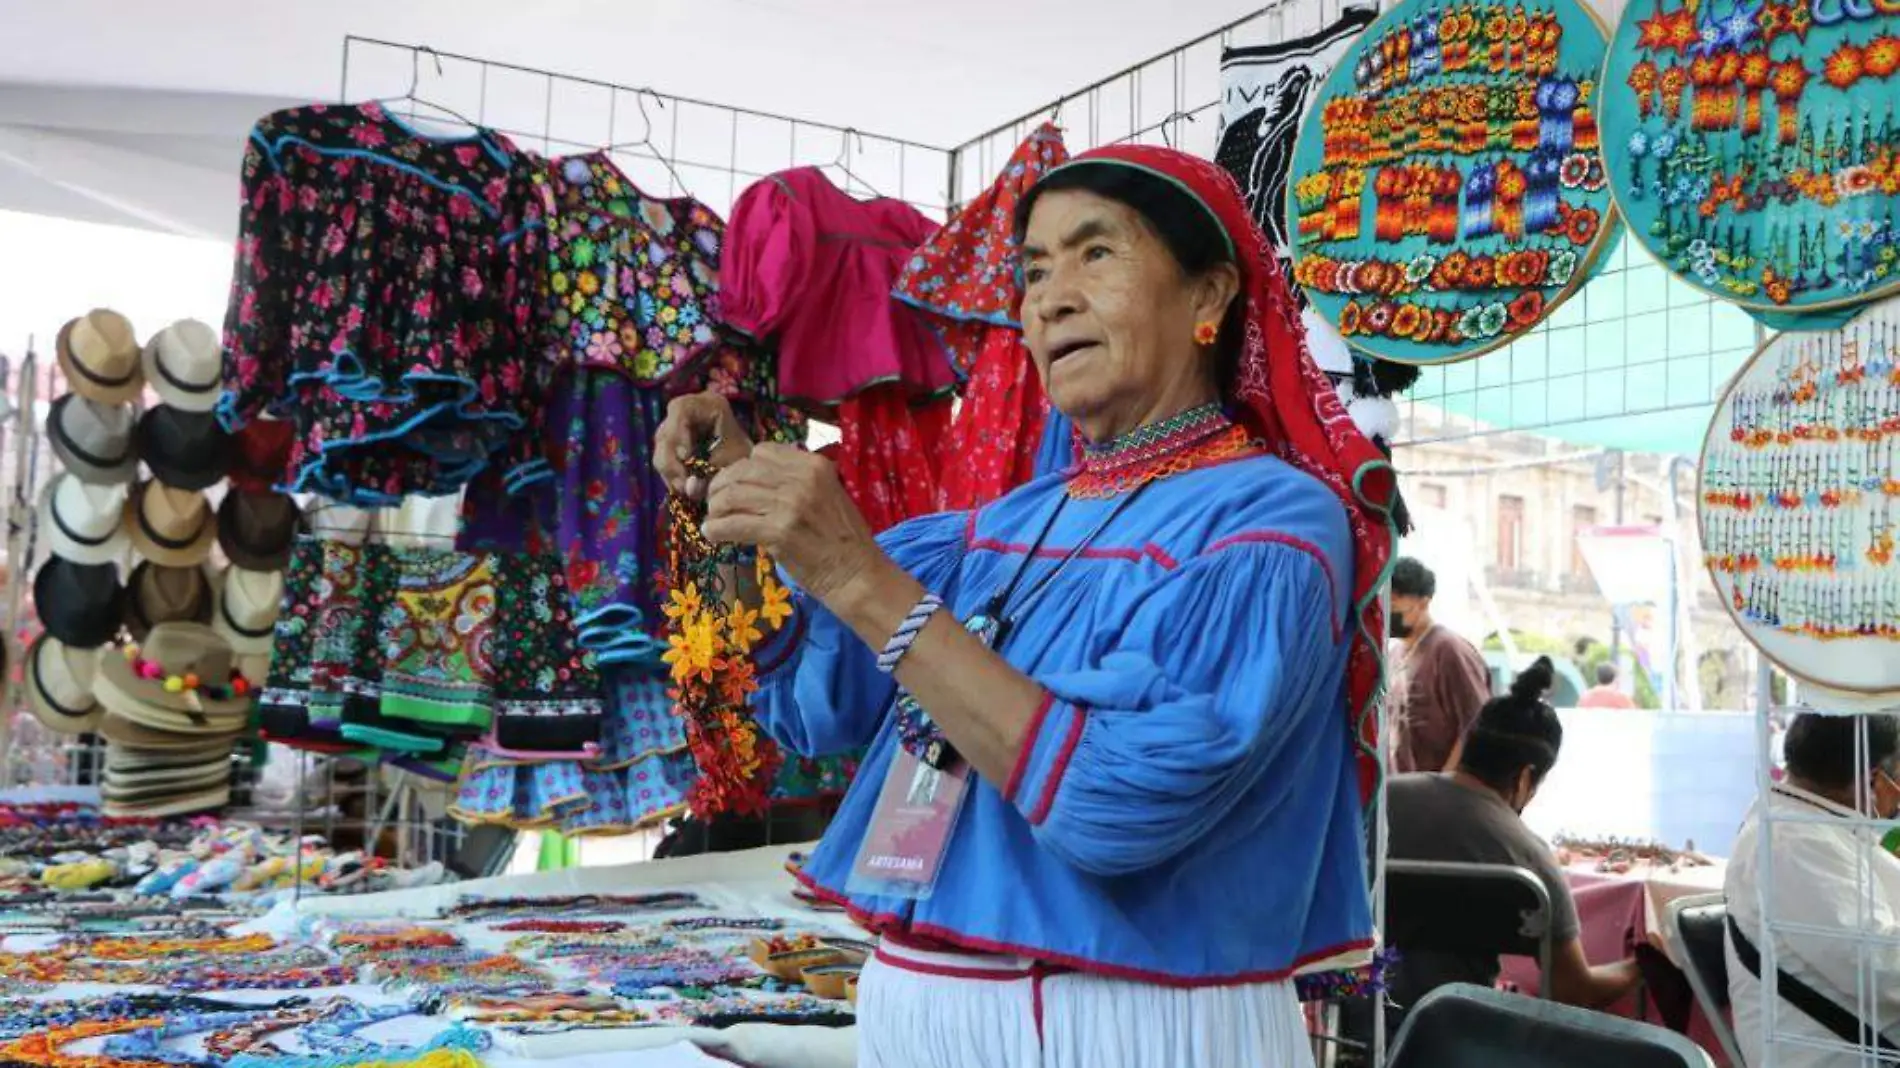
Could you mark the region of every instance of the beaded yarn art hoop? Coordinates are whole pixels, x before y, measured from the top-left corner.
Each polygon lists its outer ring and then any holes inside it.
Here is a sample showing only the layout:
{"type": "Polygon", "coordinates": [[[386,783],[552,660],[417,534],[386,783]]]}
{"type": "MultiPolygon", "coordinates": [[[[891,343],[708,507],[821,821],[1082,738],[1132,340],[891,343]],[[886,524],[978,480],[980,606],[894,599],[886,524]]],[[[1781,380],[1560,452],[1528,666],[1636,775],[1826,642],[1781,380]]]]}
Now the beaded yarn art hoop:
{"type": "Polygon", "coordinates": [[[1900,297],[1870,307],[1839,331],[1779,334],[1760,349],[1733,380],[1717,407],[1701,452],[1698,515],[1705,562],[1720,598],[1745,637],[1776,665],[1803,681],[1848,693],[1881,694],[1900,692],[1900,567],[1895,567],[1897,517],[1900,507],[1900,297]]]}
{"type": "Polygon", "coordinates": [[[1616,203],[1639,241],[1675,274],[1703,291],[1756,312],[1784,314],[1769,325],[1795,326],[1788,316],[1837,309],[1817,325],[1838,326],[1852,308],[1900,288],[1900,232],[1896,232],[1896,205],[1900,203],[1900,131],[1895,114],[1900,95],[1900,22],[1894,4],[1832,0],[1632,0],[1623,10],[1603,76],[1605,108],[1603,155],[1616,203]]]}
{"type": "MultiPolygon", "coordinates": [[[[729,600],[720,570],[737,559],[731,548],[712,546],[700,532],[706,505],[675,494],[668,499],[670,534],[668,552],[665,662],[670,669],[676,713],[685,721],[689,748],[700,771],[688,795],[689,808],[702,817],[728,812],[756,815],[766,812],[768,792],[784,757],[777,745],[760,731],[747,706],[758,685],[752,653],[767,635],[781,629],[791,614],[790,591],[778,581],[770,559],[760,552],[753,563],[762,599],[756,608],[729,600]]],[[[693,459],[686,464],[692,473],[708,480],[717,472],[706,460],[693,459]]]]}
{"type": "Polygon", "coordinates": [[[1294,260],[1293,281],[1350,345],[1374,357],[1409,365],[1468,359],[1506,344],[1534,327],[1594,273],[1615,234],[1615,216],[1597,149],[1597,78],[1605,53],[1606,30],[1578,0],[1403,0],[1366,29],[1329,75],[1299,136],[1287,185],[1287,225],[1294,260]]]}

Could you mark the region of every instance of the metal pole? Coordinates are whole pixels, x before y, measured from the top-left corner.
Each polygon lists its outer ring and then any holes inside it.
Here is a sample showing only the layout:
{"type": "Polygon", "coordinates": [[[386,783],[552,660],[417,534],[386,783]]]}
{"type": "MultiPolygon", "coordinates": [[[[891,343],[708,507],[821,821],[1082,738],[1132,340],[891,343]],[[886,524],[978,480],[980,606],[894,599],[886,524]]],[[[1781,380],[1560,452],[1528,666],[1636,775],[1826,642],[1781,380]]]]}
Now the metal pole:
{"type": "MultiPolygon", "coordinates": [[[[1615,526],[1620,527],[1625,523],[1625,495],[1626,483],[1625,454],[1619,449],[1615,455],[1616,460],[1613,522],[1615,526]]],[[[1620,620],[1613,612],[1612,621],[1611,661],[1621,672],[1621,627],[1620,620]]]]}

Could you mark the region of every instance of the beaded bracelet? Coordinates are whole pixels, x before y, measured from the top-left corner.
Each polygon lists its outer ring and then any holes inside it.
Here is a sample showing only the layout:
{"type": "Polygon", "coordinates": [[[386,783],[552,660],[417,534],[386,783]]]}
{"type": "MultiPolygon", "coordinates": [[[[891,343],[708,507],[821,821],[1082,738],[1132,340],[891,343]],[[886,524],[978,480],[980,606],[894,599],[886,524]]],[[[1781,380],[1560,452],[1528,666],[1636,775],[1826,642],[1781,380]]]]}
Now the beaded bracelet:
{"type": "Polygon", "coordinates": [[[388,1045],[363,1038],[357,1032],[387,1021],[416,1014],[416,1008],[407,1005],[370,1007],[350,1002],[339,1010],[305,1026],[299,1036],[308,1048],[336,1054],[365,1056],[382,1053],[388,1049],[388,1045]]]}
{"type": "Polygon", "coordinates": [[[579,895],[548,897],[501,897],[493,898],[465,897],[446,911],[446,918],[478,921],[508,916],[525,917],[556,917],[576,913],[608,913],[650,911],[664,911],[703,906],[698,895],[686,892],[667,891],[636,895],[579,895]]]}
{"type": "Polygon", "coordinates": [[[135,1060],[183,1066],[213,1068],[219,1060],[178,1050],[166,1050],[163,1045],[166,1040],[251,1022],[260,1015],[258,1011],[229,1013],[193,1014],[166,1018],[157,1026],[107,1038],[103,1047],[107,1055],[135,1060]]]}
{"type": "Polygon", "coordinates": [[[742,918],[713,916],[703,916],[666,920],[660,925],[666,928],[679,931],[727,930],[740,931],[775,931],[783,929],[786,925],[783,920],[763,917],[742,918]]]}
{"type": "Polygon", "coordinates": [[[265,971],[254,972],[217,969],[165,980],[165,985],[180,990],[259,989],[311,989],[351,985],[359,980],[359,969],[346,965],[330,965],[320,968],[293,969],[281,972],[265,971]]]}
{"type": "Polygon", "coordinates": [[[302,1004],[306,999],[296,998],[251,1005],[179,994],[119,994],[100,998],[66,999],[55,1001],[10,1000],[0,1002],[0,1040],[14,1038],[48,1026],[61,1026],[85,1019],[164,1016],[174,1013],[236,1011],[270,1011],[302,1004]]]}
{"type": "Polygon", "coordinates": [[[910,650],[918,636],[943,606],[941,598],[934,594],[927,593],[909,612],[890,637],[878,655],[877,662],[878,670],[886,675],[893,674],[910,650]]]}
{"type": "MultiPolygon", "coordinates": [[[[490,1047],[491,1041],[489,1034],[457,1023],[425,1044],[409,1047],[386,1047],[367,1058],[325,1053],[304,1055],[280,1054],[266,1056],[247,1052],[225,1062],[226,1068],[385,1068],[406,1065],[410,1068],[481,1068],[481,1061],[477,1054],[490,1047]]],[[[75,1064],[69,1068],[84,1068],[75,1064]]]]}
{"type": "Polygon", "coordinates": [[[598,934],[614,933],[622,930],[627,926],[619,921],[589,921],[528,918],[515,920],[495,925],[491,929],[498,932],[511,932],[554,934],[581,933],[598,934]]]}
{"type": "Polygon", "coordinates": [[[263,1047],[269,1049],[268,1040],[271,1035],[296,1028],[318,1020],[350,1003],[345,999],[338,998],[304,1008],[272,1013],[206,1036],[204,1045],[207,1052],[222,1061],[263,1047]]]}
{"type": "Polygon", "coordinates": [[[164,1026],[164,1017],[134,1017],[108,1020],[82,1020],[26,1035],[0,1044],[0,1063],[29,1065],[33,1068],[152,1068],[153,1062],[145,1059],[132,1060],[100,1054],[69,1054],[63,1051],[65,1046],[88,1039],[117,1035],[164,1026]]]}

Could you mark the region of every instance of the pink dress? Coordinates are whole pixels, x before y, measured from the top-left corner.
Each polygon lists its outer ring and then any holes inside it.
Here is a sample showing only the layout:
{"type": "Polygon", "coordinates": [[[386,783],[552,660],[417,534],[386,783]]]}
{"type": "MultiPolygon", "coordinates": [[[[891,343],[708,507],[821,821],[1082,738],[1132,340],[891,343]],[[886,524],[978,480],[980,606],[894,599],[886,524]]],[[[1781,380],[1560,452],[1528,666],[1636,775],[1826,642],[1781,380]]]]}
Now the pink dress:
{"type": "Polygon", "coordinates": [[[908,204],[890,199],[859,201],[837,188],[820,168],[797,168],[757,181],[734,204],[720,274],[723,319],[732,327],[777,346],[780,395],[788,400],[827,409],[875,383],[901,382],[913,396],[949,393],[957,380],[942,345],[914,310],[892,299],[891,291],[911,251],[936,233],[936,224],[908,204]]]}

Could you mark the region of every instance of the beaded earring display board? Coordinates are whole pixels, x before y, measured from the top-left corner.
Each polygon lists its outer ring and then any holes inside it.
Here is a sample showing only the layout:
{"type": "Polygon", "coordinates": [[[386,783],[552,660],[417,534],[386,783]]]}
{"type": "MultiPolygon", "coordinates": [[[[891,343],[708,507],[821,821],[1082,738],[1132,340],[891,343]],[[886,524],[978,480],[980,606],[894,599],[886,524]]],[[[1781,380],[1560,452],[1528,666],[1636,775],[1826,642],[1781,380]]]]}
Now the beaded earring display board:
{"type": "Polygon", "coordinates": [[[1371,25],[1328,77],[1299,136],[1288,183],[1288,223],[1296,280],[1312,304],[1353,347],[1378,358],[1411,365],[1469,359],[1505,345],[1540,322],[1593,275],[1613,239],[1615,215],[1597,150],[1597,75],[1605,58],[1606,30],[1578,0],[1403,0],[1371,25]]]}
{"type": "Polygon", "coordinates": [[[1900,566],[1896,566],[1896,517],[1900,517],[1900,297],[1872,306],[1838,331],[1778,334],[1758,351],[1732,382],[1718,404],[1701,452],[1698,515],[1705,562],[1720,598],[1745,637],[1776,665],[1805,682],[1851,694],[1900,693],[1900,566]]]}
{"type": "Polygon", "coordinates": [[[1772,327],[1815,329],[1841,325],[1856,307],[1900,290],[1900,130],[1895,114],[1900,92],[1900,7],[1871,0],[1633,0],[1623,10],[1603,76],[1605,111],[1603,155],[1615,199],[1637,239],[1677,276],[1720,299],[1740,305],[1772,327]]]}

